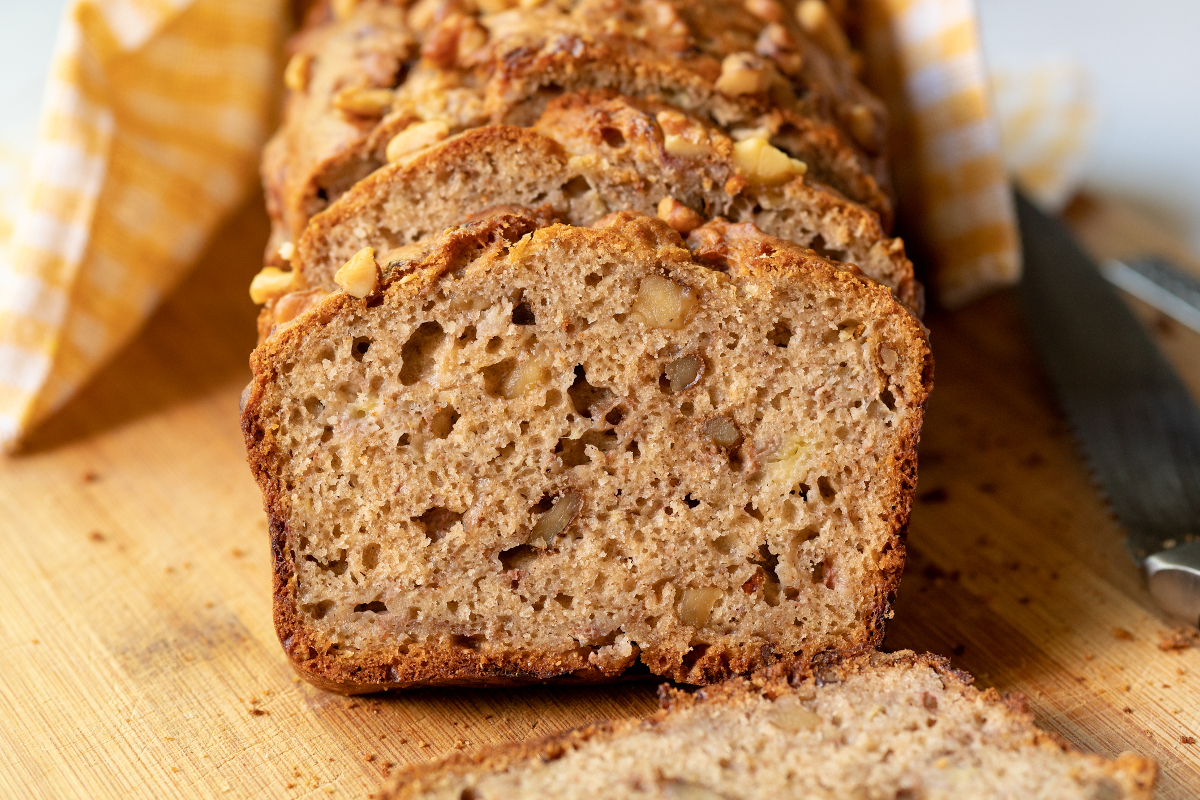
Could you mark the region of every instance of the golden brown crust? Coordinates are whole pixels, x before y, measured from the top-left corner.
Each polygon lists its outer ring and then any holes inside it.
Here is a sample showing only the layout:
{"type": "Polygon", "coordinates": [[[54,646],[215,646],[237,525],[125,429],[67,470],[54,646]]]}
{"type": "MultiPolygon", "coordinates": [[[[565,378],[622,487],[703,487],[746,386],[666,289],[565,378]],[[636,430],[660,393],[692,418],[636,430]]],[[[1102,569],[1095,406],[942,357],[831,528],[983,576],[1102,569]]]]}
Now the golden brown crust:
{"type": "MultiPolygon", "coordinates": [[[[313,683],[334,691],[356,693],[421,685],[505,685],[553,680],[588,682],[615,679],[633,663],[628,660],[603,671],[588,663],[589,647],[569,653],[522,653],[486,654],[467,647],[414,648],[392,653],[341,654],[307,630],[297,611],[293,545],[285,524],[288,514],[286,494],[280,484],[268,432],[269,420],[259,416],[260,406],[277,364],[301,342],[306,333],[339,314],[382,302],[399,307],[409,304],[484,248],[502,249],[530,232],[549,238],[573,235],[608,241],[623,249],[635,242],[655,249],[663,262],[695,263],[676,232],[662,221],[625,211],[609,216],[595,229],[544,227],[549,218],[517,210],[495,214],[442,235],[422,259],[387,270],[380,293],[360,300],[341,293],[329,296],[254,352],[250,361],[255,379],[241,418],[251,467],[263,493],[270,524],[274,565],[274,617],[279,638],[297,670],[313,683]]],[[[885,503],[890,512],[891,535],[878,566],[879,577],[874,586],[864,587],[871,610],[861,638],[848,641],[834,653],[807,652],[775,653],[768,646],[752,652],[733,652],[717,647],[702,648],[689,659],[651,648],[641,650],[641,661],[654,672],[680,682],[708,684],[768,666],[795,671],[816,659],[839,658],[868,652],[880,645],[904,562],[904,539],[916,476],[916,452],[925,403],[932,386],[932,359],[922,325],[892,297],[888,290],[798,245],[716,220],[700,234],[712,252],[718,238],[728,242],[727,270],[749,275],[777,274],[796,280],[834,280],[843,296],[858,295],[871,305],[873,313],[894,325],[898,339],[914,343],[926,364],[921,380],[899,387],[916,411],[910,415],[887,467],[896,478],[885,503]]]]}

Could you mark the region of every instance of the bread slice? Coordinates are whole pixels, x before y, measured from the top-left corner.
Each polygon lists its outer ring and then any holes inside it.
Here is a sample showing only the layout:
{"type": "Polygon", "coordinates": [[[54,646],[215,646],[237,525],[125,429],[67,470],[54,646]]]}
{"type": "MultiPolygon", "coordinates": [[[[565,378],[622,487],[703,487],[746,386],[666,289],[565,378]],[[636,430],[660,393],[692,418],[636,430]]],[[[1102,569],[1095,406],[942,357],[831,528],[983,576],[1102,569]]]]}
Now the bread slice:
{"type": "MultiPolygon", "coordinates": [[[[728,128],[760,133],[809,164],[814,176],[881,213],[889,225],[891,208],[884,165],[878,154],[885,127],[883,106],[854,79],[847,60],[830,56],[810,40],[787,13],[762,10],[780,23],[736,11],[720,0],[583,0],[564,10],[556,5],[475,16],[474,4],[425,2],[406,11],[378,0],[364,0],[342,19],[320,13],[293,43],[283,123],[264,153],[263,176],[274,224],[268,262],[284,263],[274,252],[285,242],[296,242],[308,218],[385,161],[389,140],[412,124],[425,121],[455,132],[486,124],[530,124],[555,94],[576,89],[617,88],[625,94],[662,97],[692,109],[728,128]],[[755,91],[721,82],[723,58],[743,55],[757,76],[755,91]],[[356,89],[365,89],[376,104],[342,102],[356,89]]],[[[758,0],[758,6],[776,6],[775,0],[758,0]]]]}
{"type": "Polygon", "coordinates": [[[295,242],[310,217],[380,165],[371,152],[370,137],[379,124],[379,115],[346,113],[337,109],[338,95],[355,90],[389,92],[405,78],[408,69],[419,56],[421,41],[407,26],[403,7],[372,1],[358,4],[342,21],[308,25],[289,41],[290,58],[285,78],[287,89],[283,105],[281,126],[264,148],[261,170],[268,211],[273,223],[266,261],[283,264],[277,253],[282,242],[295,242]]]}
{"type": "Polygon", "coordinates": [[[608,92],[567,94],[553,101],[531,128],[487,127],[474,129],[374,173],[313,220],[298,243],[292,265],[301,285],[332,289],[335,271],[362,247],[369,246],[382,253],[429,237],[492,205],[549,205],[574,225],[589,225],[611,211],[628,209],[662,216],[685,235],[707,217],[720,216],[736,222],[750,221],[766,232],[816,249],[825,256],[857,265],[865,274],[891,288],[904,304],[919,309],[920,294],[901,241],[885,236],[876,214],[796,171],[785,159],[771,179],[758,174],[755,154],[735,150],[735,143],[722,130],[660,102],[634,99],[608,92]]]}
{"type": "Polygon", "coordinates": [[[394,776],[379,797],[385,800],[480,800],[646,798],[709,800],[799,798],[818,800],[868,800],[902,798],[941,800],[1044,798],[1056,800],[1151,799],[1157,770],[1153,761],[1128,753],[1111,760],[1080,753],[1055,736],[1037,729],[1021,698],[972,688],[970,675],[950,669],[942,657],[904,652],[888,655],[876,653],[804,675],[793,685],[782,679],[736,680],[691,694],[663,688],[663,710],[646,721],[606,722],[532,742],[503,746],[407,768],[394,776]]]}
{"type": "Polygon", "coordinates": [[[488,684],[616,678],[637,663],[680,682],[708,683],[771,664],[801,665],[821,653],[859,652],[878,645],[901,570],[923,409],[931,384],[932,363],[923,327],[885,288],[791,243],[717,220],[692,232],[688,247],[664,221],[628,213],[613,215],[591,228],[552,225],[520,212],[505,212],[445,233],[418,260],[393,264],[374,285],[374,265],[344,279],[362,298],[335,292],[277,331],[256,353],[242,421],[253,471],[265,495],[275,561],[275,622],[282,643],[299,672],[323,687],[351,693],[431,684],[488,684]]]}

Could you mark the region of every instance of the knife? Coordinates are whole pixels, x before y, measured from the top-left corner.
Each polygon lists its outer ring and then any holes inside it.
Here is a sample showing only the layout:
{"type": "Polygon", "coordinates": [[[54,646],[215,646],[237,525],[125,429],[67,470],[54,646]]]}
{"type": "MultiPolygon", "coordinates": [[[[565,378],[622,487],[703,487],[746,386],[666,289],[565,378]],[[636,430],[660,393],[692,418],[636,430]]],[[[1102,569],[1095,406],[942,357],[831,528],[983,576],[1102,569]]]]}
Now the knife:
{"type": "Polygon", "coordinates": [[[1107,280],[1194,330],[1200,333],[1200,281],[1163,259],[1153,255],[1124,261],[1112,259],[1101,265],[1101,271],[1107,280]]]}
{"type": "Polygon", "coordinates": [[[1062,224],[1043,213],[1018,192],[1016,199],[1025,265],[1019,292],[1031,334],[1063,410],[1093,472],[1127,534],[1127,549],[1146,572],[1151,595],[1169,614],[1200,625],[1200,414],[1193,399],[1146,331],[1062,224]]]}

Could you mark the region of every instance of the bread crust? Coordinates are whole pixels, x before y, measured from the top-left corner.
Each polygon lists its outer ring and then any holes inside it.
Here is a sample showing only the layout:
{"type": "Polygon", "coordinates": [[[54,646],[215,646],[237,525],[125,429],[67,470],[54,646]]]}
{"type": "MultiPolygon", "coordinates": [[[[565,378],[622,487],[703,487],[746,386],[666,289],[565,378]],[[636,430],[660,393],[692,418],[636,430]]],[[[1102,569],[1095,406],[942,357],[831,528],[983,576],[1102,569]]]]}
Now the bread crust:
{"type": "MultiPolygon", "coordinates": [[[[508,685],[554,681],[582,683],[616,679],[635,663],[637,658],[602,670],[588,662],[589,647],[570,653],[511,652],[490,655],[460,646],[414,648],[404,653],[337,653],[316,637],[297,612],[294,544],[287,528],[287,496],[279,481],[268,433],[269,420],[259,416],[264,393],[283,354],[298,344],[308,331],[318,328],[336,315],[383,302],[402,307],[435,287],[438,281],[482,248],[504,248],[527,234],[545,236],[579,235],[625,247],[633,240],[654,247],[662,258],[693,261],[678,234],[661,221],[627,212],[611,215],[591,230],[546,225],[550,220],[526,212],[505,211],[445,233],[418,261],[394,265],[384,277],[378,293],[359,300],[342,293],[331,294],[254,351],[250,360],[254,378],[241,419],[250,465],[262,491],[272,539],[274,616],[278,638],[299,674],[329,691],[352,694],[429,685],[508,685]]],[[[932,360],[923,326],[893,298],[886,288],[856,274],[856,269],[833,263],[789,242],[753,232],[752,225],[733,226],[715,221],[713,235],[727,243],[726,262],[748,276],[773,273],[797,280],[833,280],[842,292],[865,296],[878,315],[891,318],[907,341],[917,342],[926,366],[920,380],[899,387],[914,407],[884,468],[895,477],[882,501],[889,510],[890,545],[884,548],[875,584],[864,588],[870,613],[861,636],[828,655],[814,652],[775,653],[765,646],[758,652],[734,653],[712,646],[688,664],[675,654],[643,648],[640,660],[654,672],[685,683],[712,683],[766,666],[798,670],[814,658],[844,657],[869,652],[880,645],[903,567],[905,537],[916,479],[917,447],[925,403],[932,387],[932,360]]],[[[708,237],[708,255],[718,246],[708,237]]]]}

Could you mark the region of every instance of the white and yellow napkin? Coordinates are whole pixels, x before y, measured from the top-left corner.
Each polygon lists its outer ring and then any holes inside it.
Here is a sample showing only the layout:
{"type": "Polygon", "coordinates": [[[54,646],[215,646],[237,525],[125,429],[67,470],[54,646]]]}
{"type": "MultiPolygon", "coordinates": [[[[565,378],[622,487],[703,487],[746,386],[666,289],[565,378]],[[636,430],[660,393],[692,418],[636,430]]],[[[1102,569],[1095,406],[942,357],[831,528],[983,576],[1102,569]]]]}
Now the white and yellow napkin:
{"type": "Polygon", "coordinates": [[[27,429],[63,404],[137,329],[198,256],[212,232],[255,180],[258,152],[267,134],[278,70],[276,54],[284,26],[285,0],[74,0],[64,12],[43,105],[38,141],[32,154],[0,152],[0,169],[22,173],[20,195],[0,208],[0,332],[0,445],[11,449],[27,429]]]}

